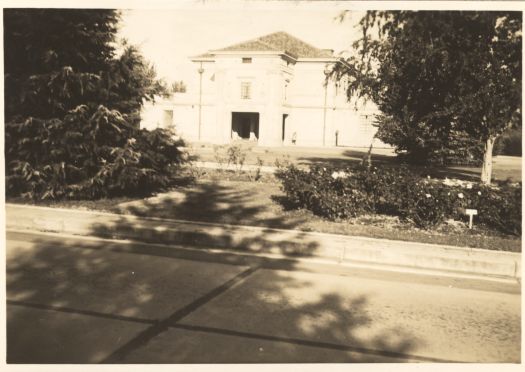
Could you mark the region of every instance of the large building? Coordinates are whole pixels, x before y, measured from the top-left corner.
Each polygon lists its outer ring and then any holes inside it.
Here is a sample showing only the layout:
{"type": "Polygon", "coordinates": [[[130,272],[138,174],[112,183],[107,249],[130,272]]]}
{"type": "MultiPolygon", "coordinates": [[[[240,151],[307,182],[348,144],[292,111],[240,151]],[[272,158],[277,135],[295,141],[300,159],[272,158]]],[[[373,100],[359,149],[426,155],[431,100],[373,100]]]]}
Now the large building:
{"type": "Polygon", "coordinates": [[[332,50],[316,48],[284,32],[278,32],[190,58],[195,65],[195,75],[185,76],[186,92],[176,93],[171,97],[144,107],[142,126],[150,129],[162,126],[173,126],[179,135],[191,142],[203,142],[223,144],[238,140],[255,141],[262,146],[281,146],[286,145],[309,146],[370,146],[375,132],[372,122],[375,109],[361,105],[356,111],[356,106],[348,102],[345,91],[340,85],[333,81],[326,82],[326,77],[333,65],[345,63],[342,59],[334,56],[332,50]]]}

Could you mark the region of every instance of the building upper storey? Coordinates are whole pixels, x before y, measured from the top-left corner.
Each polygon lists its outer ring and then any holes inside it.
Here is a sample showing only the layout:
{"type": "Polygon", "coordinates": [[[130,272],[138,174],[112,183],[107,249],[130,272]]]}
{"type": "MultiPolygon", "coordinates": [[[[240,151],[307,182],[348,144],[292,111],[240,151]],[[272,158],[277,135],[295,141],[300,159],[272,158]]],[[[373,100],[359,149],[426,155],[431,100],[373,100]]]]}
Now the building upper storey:
{"type": "MultiPolygon", "coordinates": [[[[337,63],[345,63],[341,58],[333,56],[333,50],[317,48],[285,32],[277,32],[236,44],[225,48],[213,50],[190,58],[196,65],[196,72],[187,83],[189,93],[197,94],[206,101],[229,103],[249,101],[255,104],[262,104],[266,103],[286,105],[317,106],[325,104],[325,89],[326,73],[337,63]]],[[[345,105],[346,102],[344,92],[338,91],[336,84],[332,82],[328,99],[332,104],[345,105]]]]}

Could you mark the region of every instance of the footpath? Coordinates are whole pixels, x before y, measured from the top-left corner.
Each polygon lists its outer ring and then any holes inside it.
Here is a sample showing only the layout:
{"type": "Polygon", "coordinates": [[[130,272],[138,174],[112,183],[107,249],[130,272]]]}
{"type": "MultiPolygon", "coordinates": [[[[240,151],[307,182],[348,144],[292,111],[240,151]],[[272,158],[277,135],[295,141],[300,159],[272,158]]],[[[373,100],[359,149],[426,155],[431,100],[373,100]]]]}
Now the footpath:
{"type": "Polygon", "coordinates": [[[316,260],[335,264],[356,265],[371,265],[377,268],[398,271],[420,271],[451,276],[473,275],[495,280],[521,281],[521,253],[486,250],[478,249],[342,235],[260,227],[144,217],[79,210],[30,206],[13,204],[6,204],[6,229],[13,231],[32,231],[51,232],[72,235],[90,236],[174,245],[181,245],[205,249],[226,249],[244,254],[262,255],[273,258],[286,258],[316,260]]]}
{"type": "Polygon", "coordinates": [[[243,164],[242,168],[239,165],[228,163],[221,164],[216,162],[202,161],[194,162],[194,165],[199,168],[211,169],[224,170],[236,171],[240,170],[245,171],[258,171],[263,173],[267,173],[274,174],[277,168],[273,166],[267,166],[261,165],[261,166],[250,164],[243,164]]]}

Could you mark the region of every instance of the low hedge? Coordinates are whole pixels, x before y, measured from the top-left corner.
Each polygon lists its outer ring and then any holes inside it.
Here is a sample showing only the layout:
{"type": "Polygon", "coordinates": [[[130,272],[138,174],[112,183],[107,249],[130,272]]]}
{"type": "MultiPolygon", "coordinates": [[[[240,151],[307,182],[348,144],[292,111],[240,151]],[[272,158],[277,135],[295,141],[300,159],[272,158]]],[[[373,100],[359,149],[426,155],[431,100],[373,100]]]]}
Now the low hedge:
{"type": "Polygon", "coordinates": [[[521,235],[521,185],[504,185],[496,188],[479,184],[438,180],[423,177],[406,167],[384,168],[358,166],[342,169],[313,166],[308,170],[302,170],[292,165],[278,170],[276,174],[289,201],[293,206],[310,210],[314,213],[332,220],[354,217],[368,213],[394,215],[411,222],[419,228],[432,229],[448,219],[462,220],[466,218],[464,213],[466,208],[478,209],[477,223],[489,228],[508,234],[521,235]]]}

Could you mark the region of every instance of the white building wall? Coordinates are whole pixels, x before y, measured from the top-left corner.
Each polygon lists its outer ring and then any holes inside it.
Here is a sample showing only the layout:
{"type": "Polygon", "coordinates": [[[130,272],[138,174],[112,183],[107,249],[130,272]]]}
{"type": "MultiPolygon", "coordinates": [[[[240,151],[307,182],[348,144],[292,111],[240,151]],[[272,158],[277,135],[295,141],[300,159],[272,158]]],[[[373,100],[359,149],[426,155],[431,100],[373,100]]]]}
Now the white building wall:
{"type": "Polygon", "coordinates": [[[349,106],[346,99],[344,90],[336,88],[335,81],[329,81],[325,84],[326,76],[324,70],[333,66],[323,61],[309,61],[307,62],[299,62],[295,65],[294,78],[290,85],[290,97],[289,104],[292,110],[290,117],[294,131],[297,135],[297,145],[306,146],[335,146],[335,131],[341,132],[340,128],[344,121],[348,122],[349,106]]]}
{"type": "MultiPolygon", "coordinates": [[[[250,55],[248,51],[244,54],[215,56],[215,62],[196,62],[194,75],[185,77],[184,81],[187,87],[186,93],[176,93],[171,99],[158,102],[155,106],[145,105],[141,126],[152,129],[166,124],[162,110],[173,110],[172,124],[179,135],[191,142],[200,141],[220,144],[229,143],[232,139],[231,121],[233,112],[259,112],[259,135],[258,144],[262,146],[272,146],[291,145],[294,137],[298,146],[325,146],[335,146],[338,133],[338,146],[349,146],[368,147],[372,141],[376,129],[371,126],[372,116],[375,111],[374,105],[360,106],[358,111],[347,101],[344,89],[339,87],[331,80],[325,88],[325,76],[324,71],[327,65],[325,61],[299,60],[294,63],[276,55],[250,55]],[[251,86],[251,99],[241,99],[241,86],[242,82],[249,82],[251,86]],[[282,140],[282,126],[283,114],[287,114],[284,140],[282,140]],[[242,57],[252,57],[252,63],[242,63],[242,57]],[[198,70],[203,68],[201,89],[199,80],[200,76],[198,70]],[[199,137],[199,106],[201,119],[200,138],[199,137]]],[[[385,146],[376,140],[374,146],[385,146]]]]}
{"type": "Polygon", "coordinates": [[[281,60],[277,56],[267,55],[252,55],[248,54],[244,56],[253,58],[251,63],[243,63],[240,55],[227,55],[216,58],[217,96],[217,126],[222,128],[222,135],[219,140],[224,143],[231,140],[231,120],[232,112],[259,112],[259,145],[268,146],[281,146],[281,137],[280,120],[282,101],[284,94],[281,73],[281,60]],[[243,83],[249,83],[251,87],[251,94],[249,99],[243,99],[241,95],[241,87],[243,83]]]}
{"type": "Polygon", "coordinates": [[[159,106],[154,104],[150,102],[145,102],[142,108],[141,113],[141,121],[140,125],[141,127],[149,130],[153,130],[157,128],[161,127],[162,121],[162,110],[159,106]]]}
{"type": "Polygon", "coordinates": [[[293,80],[291,80],[289,87],[289,103],[294,106],[304,106],[321,108],[324,104],[324,85],[325,77],[324,70],[327,62],[302,62],[298,61],[293,68],[293,80]]]}

